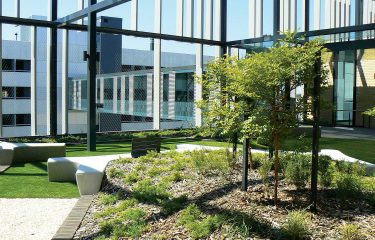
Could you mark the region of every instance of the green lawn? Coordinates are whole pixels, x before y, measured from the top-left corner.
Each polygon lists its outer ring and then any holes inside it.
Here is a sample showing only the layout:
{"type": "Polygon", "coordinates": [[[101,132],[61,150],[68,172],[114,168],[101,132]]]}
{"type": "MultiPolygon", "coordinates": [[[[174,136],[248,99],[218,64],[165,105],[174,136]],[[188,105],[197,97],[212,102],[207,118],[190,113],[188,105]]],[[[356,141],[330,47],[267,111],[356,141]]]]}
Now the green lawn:
{"type": "MultiPolygon", "coordinates": [[[[67,147],[67,156],[75,157],[78,156],[96,156],[116,154],[129,153],[131,150],[131,140],[128,141],[112,143],[101,143],[97,144],[97,152],[87,152],[85,144],[72,145],[67,147]]],[[[163,139],[162,141],[161,150],[171,150],[176,149],[176,145],[186,143],[193,144],[197,144],[209,146],[214,146],[229,147],[233,146],[230,143],[211,140],[198,140],[182,138],[175,138],[171,139],[163,139]]]]}
{"type": "MultiPolygon", "coordinates": [[[[351,157],[355,158],[371,163],[375,164],[375,140],[366,140],[344,139],[322,138],[320,140],[320,149],[333,149],[338,150],[351,157]]],[[[284,149],[291,150],[297,146],[302,147],[303,145],[311,148],[311,139],[309,138],[301,141],[294,139],[288,139],[284,145],[284,149]]]]}
{"type": "Polygon", "coordinates": [[[79,197],[78,189],[75,183],[66,183],[48,182],[47,163],[28,163],[26,164],[16,164],[4,172],[0,174],[0,198],[74,198],[79,197]]]}

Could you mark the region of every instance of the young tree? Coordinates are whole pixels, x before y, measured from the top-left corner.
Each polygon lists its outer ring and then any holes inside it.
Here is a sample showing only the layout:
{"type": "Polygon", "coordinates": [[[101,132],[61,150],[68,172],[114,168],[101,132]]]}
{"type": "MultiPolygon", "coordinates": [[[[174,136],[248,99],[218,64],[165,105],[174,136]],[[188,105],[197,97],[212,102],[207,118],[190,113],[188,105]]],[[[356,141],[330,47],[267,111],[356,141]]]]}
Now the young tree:
{"type": "Polygon", "coordinates": [[[249,119],[243,123],[243,129],[247,129],[267,136],[272,140],[273,147],[275,151],[274,162],[275,185],[274,192],[275,206],[277,203],[278,195],[279,151],[281,148],[282,142],[288,134],[298,126],[298,115],[311,108],[311,99],[307,100],[302,98],[292,102],[290,95],[299,86],[311,87],[316,74],[321,74],[322,86],[325,82],[325,70],[319,73],[315,73],[315,63],[320,60],[320,54],[323,50],[323,46],[321,42],[316,40],[301,44],[295,40],[294,34],[289,34],[286,38],[268,51],[259,53],[253,53],[243,60],[239,60],[238,64],[241,74],[235,75],[233,84],[235,91],[235,95],[240,98],[252,98],[256,103],[256,107],[253,109],[249,119]]]}
{"type": "Polygon", "coordinates": [[[219,58],[209,63],[205,74],[198,80],[202,81],[204,100],[198,102],[198,106],[203,110],[203,131],[211,136],[229,138],[233,145],[233,153],[236,154],[237,146],[237,142],[242,129],[242,119],[245,108],[243,101],[239,101],[233,90],[233,79],[237,73],[237,64],[238,58],[234,57],[224,56],[223,58],[219,58]]]}

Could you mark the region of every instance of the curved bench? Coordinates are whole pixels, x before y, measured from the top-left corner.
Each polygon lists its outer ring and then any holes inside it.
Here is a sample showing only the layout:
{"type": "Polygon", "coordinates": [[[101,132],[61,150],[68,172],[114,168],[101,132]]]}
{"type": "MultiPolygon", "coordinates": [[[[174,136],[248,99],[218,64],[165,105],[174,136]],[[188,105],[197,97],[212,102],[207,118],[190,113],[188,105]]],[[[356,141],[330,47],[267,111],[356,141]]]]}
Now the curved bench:
{"type": "Polygon", "coordinates": [[[49,181],[54,182],[76,182],[80,193],[80,195],[88,195],[95,194],[99,192],[106,167],[110,161],[116,160],[120,158],[131,158],[130,154],[125,154],[123,155],[95,156],[89,157],[72,157],[52,158],[48,159],[48,171],[49,181]]]}

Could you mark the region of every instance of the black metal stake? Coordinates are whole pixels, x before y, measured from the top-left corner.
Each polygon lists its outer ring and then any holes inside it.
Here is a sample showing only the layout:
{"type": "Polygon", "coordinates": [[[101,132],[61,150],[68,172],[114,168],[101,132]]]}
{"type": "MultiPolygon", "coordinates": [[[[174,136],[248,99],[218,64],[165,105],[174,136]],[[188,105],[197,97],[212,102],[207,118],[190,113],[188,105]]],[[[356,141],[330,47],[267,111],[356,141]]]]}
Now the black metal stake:
{"type": "Polygon", "coordinates": [[[248,138],[246,138],[243,143],[243,162],[242,167],[243,165],[242,176],[242,185],[241,190],[243,191],[247,191],[248,187],[248,178],[249,160],[249,142],[250,142],[248,138]]]}
{"type": "Polygon", "coordinates": [[[314,79],[313,90],[313,130],[312,153],[312,162],[311,185],[311,199],[312,203],[311,208],[312,211],[316,211],[317,207],[317,203],[318,181],[318,174],[319,152],[319,140],[320,136],[319,135],[320,131],[319,127],[320,123],[320,84],[321,60],[319,56],[315,65],[315,71],[316,75],[314,79]]]}

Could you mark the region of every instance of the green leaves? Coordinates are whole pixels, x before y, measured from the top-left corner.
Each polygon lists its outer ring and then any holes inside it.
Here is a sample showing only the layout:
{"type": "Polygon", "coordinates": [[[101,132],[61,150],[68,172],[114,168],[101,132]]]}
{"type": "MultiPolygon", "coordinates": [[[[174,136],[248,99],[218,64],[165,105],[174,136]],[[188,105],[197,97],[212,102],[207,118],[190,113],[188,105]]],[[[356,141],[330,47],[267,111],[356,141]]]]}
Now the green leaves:
{"type": "Polygon", "coordinates": [[[375,106],[374,108],[370,109],[363,113],[365,115],[375,117],[375,106]]]}

